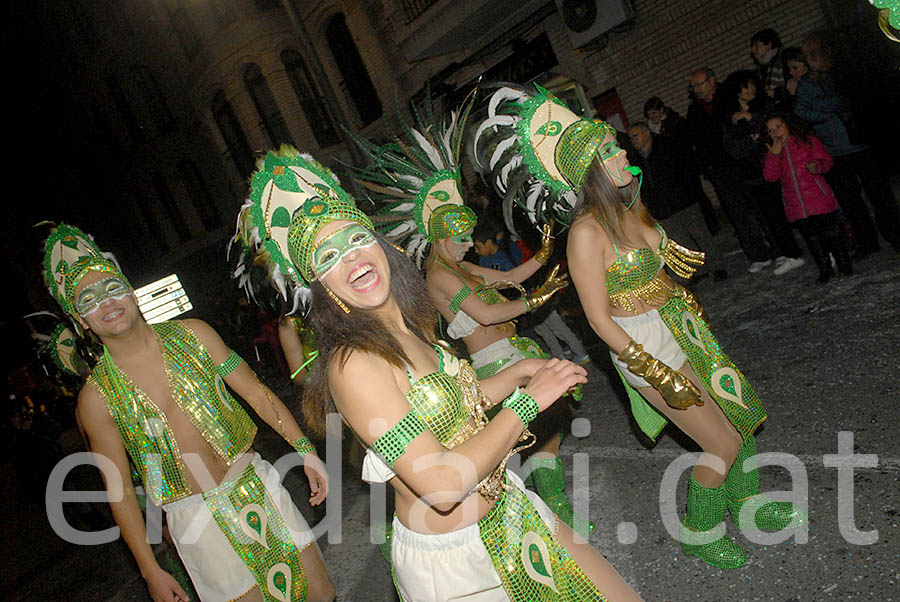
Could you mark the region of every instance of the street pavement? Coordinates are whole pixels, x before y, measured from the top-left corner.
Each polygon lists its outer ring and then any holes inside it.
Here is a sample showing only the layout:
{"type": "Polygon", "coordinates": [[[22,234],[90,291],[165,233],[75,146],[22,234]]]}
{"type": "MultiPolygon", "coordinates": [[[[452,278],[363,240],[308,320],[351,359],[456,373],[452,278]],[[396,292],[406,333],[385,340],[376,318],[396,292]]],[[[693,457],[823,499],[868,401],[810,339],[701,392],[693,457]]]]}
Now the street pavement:
{"type": "MultiPolygon", "coordinates": [[[[897,438],[900,398],[898,351],[900,347],[900,255],[887,249],[856,265],[857,275],[814,286],[815,268],[810,264],[779,277],[767,271],[751,276],[732,236],[722,233],[715,238],[715,252],[730,278],[717,283],[709,276],[692,287],[710,315],[712,328],[726,352],[746,375],[770,414],[758,436],[759,452],[781,452],[798,461],[791,470],[774,466],[761,468],[762,491],[808,490],[809,526],[795,539],[768,546],[748,540],[726,519],[727,530],[750,555],[750,562],[740,570],[722,571],[684,554],[666,530],[662,516],[683,511],[687,473],[681,473],[675,485],[660,487],[665,473],[698,448],[671,425],[654,445],[636,431],[620,384],[605,351],[579,315],[569,315],[591,350],[590,379],[561,453],[572,479],[578,477],[577,503],[589,500],[589,517],[598,525],[590,540],[646,600],[755,601],[799,602],[836,600],[885,601],[900,599],[900,541],[897,512],[900,495],[900,453],[897,438]],[[854,458],[839,458],[839,439],[862,466],[850,471],[854,458]]],[[[144,584],[122,541],[90,548],[65,543],[50,530],[40,504],[21,496],[8,463],[0,470],[8,519],[1,539],[7,561],[0,586],[0,598],[25,601],[149,600],[144,584]]],[[[341,601],[395,601],[388,567],[378,548],[368,542],[369,487],[360,481],[358,463],[344,462],[341,543],[319,540],[341,601]]],[[[304,503],[309,491],[295,470],[285,480],[311,524],[323,518],[304,503]]],[[[261,433],[256,448],[272,461],[289,451],[272,432],[261,433]]],[[[63,439],[68,451],[77,451],[81,441],[70,431],[63,439]]],[[[86,466],[75,481],[99,483],[86,466]]],[[[279,382],[277,390],[289,400],[293,395],[289,384],[279,382]]]]}

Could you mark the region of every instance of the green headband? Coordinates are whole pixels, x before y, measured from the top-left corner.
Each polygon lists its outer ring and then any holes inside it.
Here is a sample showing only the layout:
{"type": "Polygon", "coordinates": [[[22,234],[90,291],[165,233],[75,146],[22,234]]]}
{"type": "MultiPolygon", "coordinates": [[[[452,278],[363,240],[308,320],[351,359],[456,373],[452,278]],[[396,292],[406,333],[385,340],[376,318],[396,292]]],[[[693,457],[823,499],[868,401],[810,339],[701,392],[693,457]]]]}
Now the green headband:
{"type": "Polygon", "coordinates": [[[607,123],[600,120],[581,120],[567,127],[558,141],[556,148],[555,163],[572,188],[576,191],[580,191],[589,168],[595,156],[601,147],[605,138],[611,134],[615,137],[615,129],[607,123]]]}
{"type": "Polygon", "coordinates": [[[459,235],[474,228],[477,224],[477,217],[473,210],[464,205],[446,204],[435,209],[429,218],[429,241],[440,240],[459,235]]]}

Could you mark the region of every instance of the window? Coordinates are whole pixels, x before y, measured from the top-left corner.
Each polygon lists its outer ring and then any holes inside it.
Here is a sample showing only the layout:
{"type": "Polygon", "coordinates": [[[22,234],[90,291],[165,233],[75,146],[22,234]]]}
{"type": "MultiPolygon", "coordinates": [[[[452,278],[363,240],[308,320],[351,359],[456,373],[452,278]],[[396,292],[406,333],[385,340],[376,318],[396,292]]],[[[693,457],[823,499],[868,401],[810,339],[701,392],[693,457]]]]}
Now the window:
{"type": "Polygon", "coordinates": [[[194,163],[188,160],[183,160],[178,163],[178,167],[183,183],[206,231],[214,230],[222,225],[222,219],[214,204],[212,196],[207,188],[200,172],[194,163]]]}
{"type": "Polygon", "coordinates": [[[293,144],[292,138],[280,110],[258,64],[252,63],[245,68],[244,75],[245,85],[261,119],[261,123],[273,146],[277,147],[284,143],[293,144]]]}
{"type": "Polygon", "coordinates": [[[153,176],[153,186],[156,192],[160,202],[172,226],[180,239],[183,243],[191,238],[191,234],[183,215],[163,175],[159,172],[155,172],[153,176]]]}
{"type": "Polygon", "coordinates": [[[341,73],[343,80],[340,87],[351,100],[362,125],[370,124],[382,115],[382,105],[353,38],[347,26],[345,17],[341,12],[331,18],[326,28],[326,37],[329,48],[341,73]]]}
{"type": "Polygon", "coordinates": [[[321,95],[306,66],[304,59],[296,50],[286,49],[281,54],[282,61],[285,66],[289,79],[317,142],[320,147],[327,147],[340,141],[340,137],[326,101],[321,95]]]}
{"type": "Polygon", "coordinates": [[[214,119],[227,148],[226,152],[230,157],[243,178],[249,178],[255,168],[255,164],[252,151],[239,122],[234,113],[230,102],[226,99],[223,91],[219,90],[213,98],[211,108],[214,119]]]}

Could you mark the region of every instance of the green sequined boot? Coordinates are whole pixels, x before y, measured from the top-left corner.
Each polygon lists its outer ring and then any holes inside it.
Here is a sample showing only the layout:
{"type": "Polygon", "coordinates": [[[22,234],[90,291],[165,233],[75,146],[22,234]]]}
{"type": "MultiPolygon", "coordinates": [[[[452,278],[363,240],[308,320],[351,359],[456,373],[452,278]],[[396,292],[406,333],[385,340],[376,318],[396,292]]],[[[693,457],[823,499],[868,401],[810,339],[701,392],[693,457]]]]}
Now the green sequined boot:
{"type": "Polygon", "coordinates": [[[595,528],[594,523],[575,516],[571,503],[565,491],[566,483],[566,476],[565,469],[560,458],[547,459],[531,457],[532,469],[530,478],[539,496],[561,520],[578,532],[583,537],[587,538],[595,528]]]}
{"type": "Polygon", "coordinates": [[[755,459],[756,451],[755,438],[749,435],[740,448],[737,456],[726,478],[724,485],[728,500],[727,504],[733,523],[741,529],[740,512],[744,504],[753,498],[761,504],[753,516],[758,530],[773,532],[779,531],[788,527],[795,528],[807,523],[808,516],[805,510],[788,502],[773,501],[759,493],[759,475],[755,459]],[[745,468],[751,469],[744,473],[745,468]]]}
{"type": "Polygon", "coordinates": [[[746,563],[747,555],[734,541],[725,535],[725,526],[723,522],[726,509],[724,486],[713,489],[701,486],[691,474],[687,502],[687,512],[681,528],[681,543],[683,551],[687,554],[696,556],[712,566],[722,569],[732,569],[741,567],[746,563]]]}

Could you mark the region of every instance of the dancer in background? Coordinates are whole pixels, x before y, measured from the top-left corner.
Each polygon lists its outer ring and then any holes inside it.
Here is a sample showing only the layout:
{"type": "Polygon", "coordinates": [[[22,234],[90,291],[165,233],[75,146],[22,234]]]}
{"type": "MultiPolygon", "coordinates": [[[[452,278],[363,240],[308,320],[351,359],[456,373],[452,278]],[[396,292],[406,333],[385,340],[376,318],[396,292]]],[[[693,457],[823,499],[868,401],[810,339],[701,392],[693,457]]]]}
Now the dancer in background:
{"type": "MultiPolygon", "coordinates": [[[[683,550],[719,568],[738,568],[746,562],[747,555],[719,528],[727,509],[738,526],[752,520],[758,528],[775,531],[804,524],[806,512],[788,503],[770,501],[759,493],[758,471],[750,464],[755,453],[754,432],[767,416],[750,384],[721,350],[691,293],[668,278],[664,266],[687,278],[703,260],[703,254],[691,251],[668,239],[664,230],[649,217],[640,200],[640,170],[629,165],[624,151],[617,146],[614,129],[602,121],[582,120],[548,92],[538,87],[536,93],[505,87],[495,93],[491,101],[496,134],[500,141],[512,139],[517,152],[507,158],[514,166],[505,172],[510,181],[522,182],[522,189],[542,187],[526,206],[533,221],[572,218],[567,252],[571,273],[590,325],[607,344],[628,393],[634,417],[645,434],[654,439],[670,419],[702,447],[704,454],[692,471],[681,537],[683,550]],[[533,175],[533,180],[521,178],[516,163],[533,175]],[[511,118],[497,121],[499,114],[511,118]]],[[[493,165],[492,176],[504,177],[504,164],[493,165]]]]}
{"type": "MultiPolygon", "coordinates": [[[[425,270],[428,292],[434,304],[447,321],[447,333],[451,338],[464,340],[478,378],[485,379],[527,358],[546,358],[545,353],[534,340],[517,334],[513,319],[540,307],[568,283],[565,276],[558,276],[558,267],[552,269],[542,285],[528,294],[520,284],[548,264],[552,250],[552,239],[549,226],[544,231],[540,250],[530,259],[507,271],[484,268],[463,259],[473,245],[472,234],[477,222],[476,214],[465,204],[461,194],[459,161],[462,138],[471,96],[445,127],[420,121],[415,129],[404,127],[408,138],[379,146],[357,136],[357,142],[373,163],[358,174],[358,179],[370,192],[373,200],[387,204],[373,216],[377,227],[392,242],[402,244],[425,270]],[[518,288],[520,299],[508,300],[498,289],[518,288]]],[[[540,496],[564,522],[573,527],[575,518],[566,490],[566,472],[558,454],[563,434],[567,428],[568,408],[564,400],[542,416],[531,426],[538,439],[537,449],[530,459],[529,478],[540,496]]],[[[587,522],[583,527],[589,531],[594,526],[587,522]]]]}

